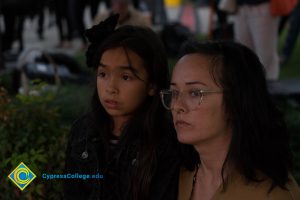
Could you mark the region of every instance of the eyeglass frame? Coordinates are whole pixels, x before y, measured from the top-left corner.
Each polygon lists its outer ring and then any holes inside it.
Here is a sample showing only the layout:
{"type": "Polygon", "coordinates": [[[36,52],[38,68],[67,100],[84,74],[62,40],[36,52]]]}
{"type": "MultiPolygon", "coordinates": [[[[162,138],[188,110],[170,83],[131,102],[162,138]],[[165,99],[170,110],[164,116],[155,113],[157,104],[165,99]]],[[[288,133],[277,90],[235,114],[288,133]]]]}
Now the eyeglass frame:
{"type": "MultiPolygon", "coordinates": [[[[220,90],[210,90],[200,89],[196,89],[194,90],[198,91],[201,95],[198,105],[199,107],[203,100],[203,97],[206,95],[204,94],[217,93],[221,93],[224,91],[220,90]]],[[[160,95],[161,101],[165,109],[170,110],[174,109],[173,108],[166,106],[165,101],[164,103],[164,99],[163,97],[165,93],[166,95],[166,92],[173,93],[171,92],[175,90],[167,89],[165,89],[160,91],[160,95]]],[[[182,93],[183,92],[179,92],[178,97],[180,97],[182,93]]],[[[196,108],[194,109],[189,109],[192,110],[198,109],[196,108]]],[[[172,97],[173,99],[173,96],[172,97]]]]}

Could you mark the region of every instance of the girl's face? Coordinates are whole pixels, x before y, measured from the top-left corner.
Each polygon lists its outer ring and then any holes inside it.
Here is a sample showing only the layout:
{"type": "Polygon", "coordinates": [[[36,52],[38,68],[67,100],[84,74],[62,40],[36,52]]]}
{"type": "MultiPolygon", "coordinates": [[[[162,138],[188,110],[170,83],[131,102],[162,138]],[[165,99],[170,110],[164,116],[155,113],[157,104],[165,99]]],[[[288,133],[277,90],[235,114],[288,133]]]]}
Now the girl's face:
{"type": "Polygon", "coordinates": [[[148,88],[148,76],[144,64],[143,60],[135,53],[129,50],[128,51],[128,58],[123,48],[117,48],[113,49],[110,49],[104,52],[101,57],[99,66],[97,70],[97,89],[99,98],[101,103],[106,111],[113,119],[120,118],[129,119],[139,107],[148,95],[154,95],[153,90],[148,88]]]}
{"type": "Polygon", "coordinates": [[[181,58],[177,63],[174,69],[170,86],[170,89],[179,95],[176,101],[172,105],[172,112],[173,120],[177,133],[177,138],[181,143],[190,144],[195,146],[203,144],[212,144],[209,142],[226,138],[226,141],[230,136],[231,132],[226,120],[223,103],[223,95],[222,90],[214,81],[210,74],[209,69],[211,64],[208,57],[198,54],[188,54],[181,58]],[[198,91],[202,89],[206,91],[218,91],[220,92],[204,93],[202,100],[199,98],[200,104],[195,104],[195,100],[189,102],[188,98],[195,98],[196,94],[192,91],[198,91]]]}

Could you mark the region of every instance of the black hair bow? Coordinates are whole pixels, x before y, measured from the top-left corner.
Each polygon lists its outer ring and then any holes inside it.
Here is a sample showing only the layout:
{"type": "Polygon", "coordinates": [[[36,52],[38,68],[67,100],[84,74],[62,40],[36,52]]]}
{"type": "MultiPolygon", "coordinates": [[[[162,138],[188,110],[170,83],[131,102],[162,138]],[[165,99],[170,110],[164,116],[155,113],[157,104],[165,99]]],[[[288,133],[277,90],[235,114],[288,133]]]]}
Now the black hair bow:
{"type": "Polygon", "coordinates": [[[90,43],[86,53],[86,62],[88,67],[96,67],[98,62],[98,52],[99,54],[98,49],[102,42],[114,31],[119,19],[119,14],[114,14],[107,18],[106,20],[102,21],[97,25],[95,25],[91,28],[86,30],[85,32],[85,36],[86,36],[90,43]]]}

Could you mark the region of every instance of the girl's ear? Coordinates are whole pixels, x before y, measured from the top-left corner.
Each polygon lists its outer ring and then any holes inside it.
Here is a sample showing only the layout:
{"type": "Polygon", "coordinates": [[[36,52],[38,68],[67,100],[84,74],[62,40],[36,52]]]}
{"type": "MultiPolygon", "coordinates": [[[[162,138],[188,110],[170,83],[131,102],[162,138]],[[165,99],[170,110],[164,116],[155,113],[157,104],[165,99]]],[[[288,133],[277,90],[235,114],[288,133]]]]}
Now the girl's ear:
{"type": "Polygon", "coordinates": [[[150,96],[154,96],[156,92],[156,86],[154,84],[150,84],[148,88],[148,95],[150,96]]]}

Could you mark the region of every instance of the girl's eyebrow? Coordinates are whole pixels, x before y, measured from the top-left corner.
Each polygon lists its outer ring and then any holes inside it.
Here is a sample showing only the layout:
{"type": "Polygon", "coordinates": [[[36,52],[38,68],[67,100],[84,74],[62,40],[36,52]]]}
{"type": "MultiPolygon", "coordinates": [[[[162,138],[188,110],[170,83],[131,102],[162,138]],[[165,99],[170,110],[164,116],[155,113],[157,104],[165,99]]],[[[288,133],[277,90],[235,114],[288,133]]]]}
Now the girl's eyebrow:
{"type": "MultiPolygon", "coordinates": [[[[136,73],[139,73],[137,72],[139,71],[134,68],[130,66],[118,66],[118,68],[120,68],[122,70],[128,70],[132,71],[136,73]]],[[[105,64],[104,64],[100,62],[98,66],[101,67],[105,68],[110,66],[105,64]]]]}
{"type": "MultiPolygon", "coordinates": [[[[188,81],[190,82],[186,82],[185,85],[191,85],[200,84],[206,86],[208,86],[206,84],[200,81],[188,81]]],[[[176,86],[177,84],[173,82],[172,83],[171,81],[170,86],[176,86]]]]}

